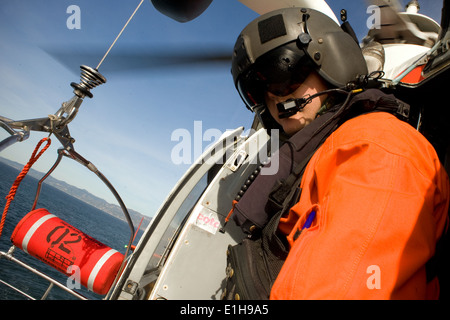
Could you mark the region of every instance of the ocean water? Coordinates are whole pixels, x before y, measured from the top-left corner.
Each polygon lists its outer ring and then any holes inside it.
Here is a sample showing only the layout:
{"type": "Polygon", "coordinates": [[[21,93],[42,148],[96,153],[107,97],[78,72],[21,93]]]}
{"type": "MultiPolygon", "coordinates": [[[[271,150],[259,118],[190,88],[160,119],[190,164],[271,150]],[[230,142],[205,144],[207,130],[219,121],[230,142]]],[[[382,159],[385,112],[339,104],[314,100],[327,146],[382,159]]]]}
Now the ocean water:
{"type": "MultiPolygon", "coordinates": [[[[43,184],[36,208],[44,208],[61,219],[108,246],[124,254],[131,235],[131,232],[127,223],[48,185],[43,184]]],[[[12,245],[10,238],[13,231],[18,222],[31,210],[34,200],[38,183],[38,180],[27,175],[20,185],[6,217],[5,225],[0,240],[0,251],[7,252],[12,245]]],[[[13,262],[0,258],[0,279],[11,284],[35,298],[40,299],[48,287],[49,283],[13,262]]],[[[37,259],[16,248],[14,257],[26,263],[62,283],[66,285],[68,277],[37,259]]],[[[0,216],[3,211],[6,202],[5,198],[20,171],[0,162],[0,216]]],[[[0,300],[16,300],[27,299],[6,286],[0,282],[0,300]]],[[[77,299],[54,285],[47,299],[56,300],[77,299]]],[[[95,294],[81,286],[77,291],[88,299],[102,299],[103,296],[95,294]]],[[[141,229],[134,242],[135,245],[142,233],[141,229]]]]}

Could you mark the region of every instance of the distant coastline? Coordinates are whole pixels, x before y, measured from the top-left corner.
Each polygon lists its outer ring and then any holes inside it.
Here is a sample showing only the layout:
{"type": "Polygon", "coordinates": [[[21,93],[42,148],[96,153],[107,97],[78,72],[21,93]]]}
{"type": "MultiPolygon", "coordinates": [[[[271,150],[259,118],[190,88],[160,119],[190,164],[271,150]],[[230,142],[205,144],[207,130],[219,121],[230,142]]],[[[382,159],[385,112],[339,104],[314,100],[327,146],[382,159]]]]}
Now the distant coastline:
{"type": "MultiPolygon", "coordinates": [[[[111,204],[104,200],[92,194],[86,190],[78,188],[67,183],[49,176],[44,183],[56,188],[61,191],[66,193],[92,206],[121,220],[126,221],[123,212],[119,205],[111,204]]],[[[130,215],[136,229],[142,220],[141,230],[144,230],[148,225],[152,218],[144,215],[134,210],[128,209],[130,215]]],[[[0,162],[1,162],[20,171],[24,167],[19,163],[15,162],[5,158],[0,157],[0,162]]],[[[28,175],[37,179],[41,179],[44,174],[31,168],[28,175]]]]}

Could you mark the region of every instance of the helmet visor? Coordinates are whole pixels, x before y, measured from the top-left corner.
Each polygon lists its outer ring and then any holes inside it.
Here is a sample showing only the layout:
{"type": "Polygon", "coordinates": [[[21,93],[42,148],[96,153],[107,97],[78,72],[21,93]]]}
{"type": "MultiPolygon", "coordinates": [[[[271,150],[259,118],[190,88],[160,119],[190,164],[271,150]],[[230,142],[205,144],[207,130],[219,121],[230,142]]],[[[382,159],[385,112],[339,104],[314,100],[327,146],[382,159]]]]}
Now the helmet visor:
{"type": "Polygon", "coordinates": [[[268,91],[277,96],[286,96],[292,93],[301,85],[314,69],[313,63],[307,54],[297,48],[295,42],[275,49],[258,58],[254,64],[244,73],[238,78],[237,85],[238,91],[248,108],[252,110],[259,105],[265,104],[265,98],[268,91]]]}

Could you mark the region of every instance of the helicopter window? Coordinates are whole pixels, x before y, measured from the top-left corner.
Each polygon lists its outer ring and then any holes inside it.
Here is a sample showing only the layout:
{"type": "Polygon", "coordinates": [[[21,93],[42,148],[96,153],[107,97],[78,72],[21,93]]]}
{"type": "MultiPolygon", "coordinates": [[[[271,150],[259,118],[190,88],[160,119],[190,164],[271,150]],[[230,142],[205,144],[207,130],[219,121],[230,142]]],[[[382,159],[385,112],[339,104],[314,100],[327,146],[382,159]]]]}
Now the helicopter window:
{"type": "Polygon", "coordinates": [[[166,258],[177,238],[179,233],[184,225],[189,216],[190,213],[208,185],[208,180],[211,179],[209,171],[202,177],[188,195],[179,208],[171,221],[147,266],[145,274],[149,273],[160,267],[164,264],[166,258]]]}

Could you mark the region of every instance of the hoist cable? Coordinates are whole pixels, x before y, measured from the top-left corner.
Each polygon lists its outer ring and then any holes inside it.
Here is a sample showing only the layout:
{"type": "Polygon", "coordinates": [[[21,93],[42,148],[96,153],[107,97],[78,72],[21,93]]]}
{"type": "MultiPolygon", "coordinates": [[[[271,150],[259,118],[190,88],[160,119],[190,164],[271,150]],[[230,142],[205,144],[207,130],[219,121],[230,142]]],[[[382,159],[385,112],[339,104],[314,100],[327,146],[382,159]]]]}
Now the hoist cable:
{"type": "Polygon", "coordinates": [[[134,11],[119,33],[107,51],[99,63],[96,68],[97,71],[101,65],[113,47],[128,25],[144,1],[145,0],[141,0],[139,4],[134,11]]]}

